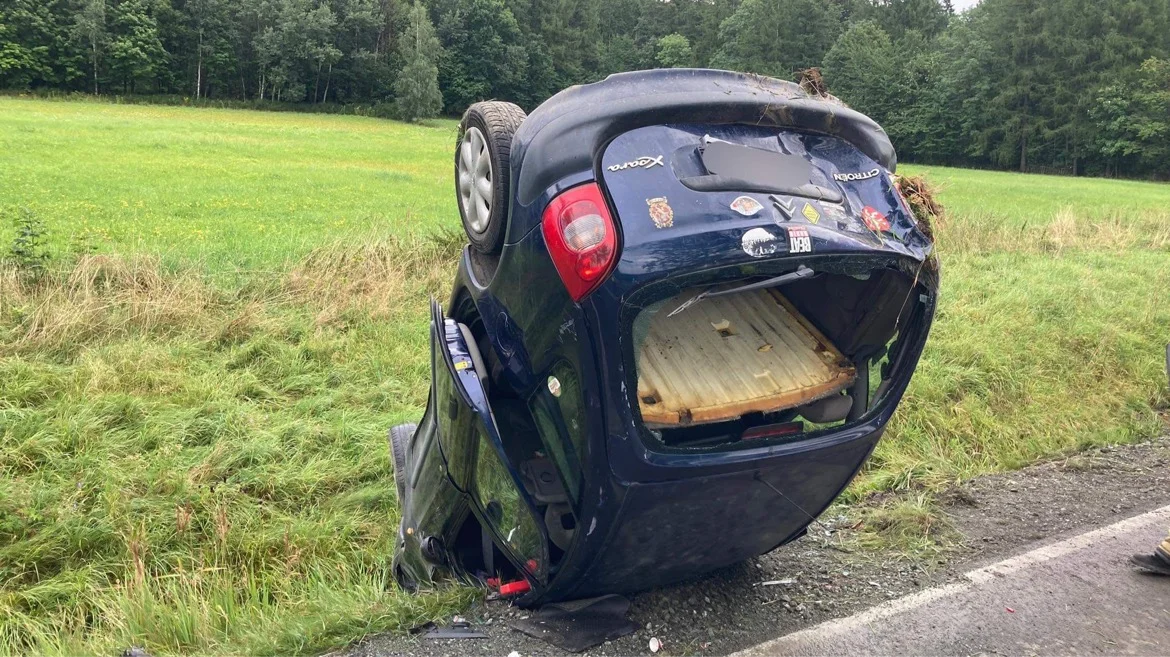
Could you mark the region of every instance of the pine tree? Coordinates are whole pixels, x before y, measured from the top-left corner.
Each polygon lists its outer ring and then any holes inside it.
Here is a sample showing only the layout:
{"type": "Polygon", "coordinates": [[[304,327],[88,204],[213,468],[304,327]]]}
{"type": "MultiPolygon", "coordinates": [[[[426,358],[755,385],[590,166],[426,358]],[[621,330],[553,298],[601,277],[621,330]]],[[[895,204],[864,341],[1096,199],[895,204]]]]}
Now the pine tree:
{"type": "Polygon", "coordinates": [[[409,16],[409,28],[401,42],[401,56],[406,63],[394,84],[397,112],[401,119],[413,121],[437,116],[442,108],[442,97],[438,84],[438,68],[435,62],[441,49],[425,7],[417,0],[409,16]]]}
{"type": "Polygon", "coordinates": [[[121,0],[112,10],[109,49],[110,73],[121,80],[124,92],[135,92],[137,81],[154,77],[166,64],[167,54],[162,45],[152,3],[145,0],[121,0]]]}
{"type": "Polygon", "coordinates": [[[836,40],[841,30],[842,9],[839,5],[818,0],[744,0],[737,10],[720,25],[719,31],[721,46],[711,62],[717,67],[788,78],[797,70],[820,65],[825,54],[836,40]]]}
{"type": "Polygon", "coordinates": [[[860,13],[862,18],[876,21],[890,37],[892,41],[898,41],[908,32],[915,32],[931,40],[938,35],[946,28],[954,10],[947,3],[936,0],[871,0],[872,4],[863,7],[860,13]]]}
{"type": "Polygon", "coordinates": [[[532,100],[539,102],[561,88],[554,58],[545,40],[526,40],[519,22],[503,0],[439,0],[439,37],[443,46],[443,53],[439,62],[440,82],[444,105],[455,114],[476,101],[494,98],[530,105],[532,100]],[[548,86],[534,99],[529,88],[534,80],[548,86]]]}
{"type": "Polygon", "coordinates": [[[1096,130],[1096,149],[1105,159],[1105,173],[1155,174],[1170,175],[1170,60],[1151,58],[1143,63],[1136,71],[1100,90],[1090,111],[1096,130]]]}
{"type": "Polygon", "coordinates": [[[0,3],[0,87],[17,88],[27,88],[45,84],[59,83],[76,76],[77,71],[73,70],[69,55],[68,32],[63,19],[64,9],[60,0],[10,0],[0,3]]]}

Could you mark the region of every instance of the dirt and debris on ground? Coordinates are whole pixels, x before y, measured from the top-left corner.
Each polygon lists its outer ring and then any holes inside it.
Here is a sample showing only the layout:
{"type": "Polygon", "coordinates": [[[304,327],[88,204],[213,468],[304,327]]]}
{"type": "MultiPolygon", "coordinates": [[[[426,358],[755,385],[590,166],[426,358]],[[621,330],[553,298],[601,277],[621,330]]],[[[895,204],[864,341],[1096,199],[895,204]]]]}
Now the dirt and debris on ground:
{"type": "MultiPolygon", "coordinates": [[[[642,628],[634,634],[581,654],[598,656],[651,654],[649,644],[654,637],[662,643],[658,655],[722,655],[834,618],[841,617],[928,586],[952,580],[965,570],[1009,556],[1036,542],[1048,542],[1170,503],[1170,437],[1143,444],[1103,448],[1010,473],[979,478],[945,492],[937,499],[958,533],[958,543],[929,557],[910,557],[888,550],[862,551],[850,537],[858,523],[842,514],[822,518],[823,527],[813,524],[807,537],[774,552],[695,581],[634,596],[630,617],[642,628]]],[[[500,601],[481,605],[464,615],[474,628],[488,634],[490,639],[471,641],[423,641],[416,637],[380,636],[368,638],[345,653],[348,657],[371,657],[389,655],[431,656],[476,654],[565,655],[562,651],[509,629],[505,621],[531,613],[500,601]]]]}

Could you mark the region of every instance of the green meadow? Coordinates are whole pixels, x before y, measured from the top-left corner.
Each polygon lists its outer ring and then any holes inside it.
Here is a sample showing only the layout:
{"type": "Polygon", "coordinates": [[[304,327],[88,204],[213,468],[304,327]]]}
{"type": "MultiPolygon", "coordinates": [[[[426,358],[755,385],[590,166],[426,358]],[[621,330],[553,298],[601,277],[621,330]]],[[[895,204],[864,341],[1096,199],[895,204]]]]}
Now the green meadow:
{"type": "Polygon", "coordinates": [[[450,189],[457,122],[439,119],[423,127],[363,117],[209,109],[193,112],[188,108],[0,99],[0,205],[28,207],[52,223],[53,236],[63,248],[67,239],[93,244],[108,252],[156,254],[169,262],[196,262],[209,271],[276,268],[326,242],[375,234],[416,235],[459,224],[450,189]]]}
{"type": "MultiPolygon", "coordinates": [[[[410,125],[367,118],[0,98],[0,251],[14,244],[21,216],[40,219],[50,260],[40,274],[10,258],[0,269],[0,654],[115,654],[134,644],[156,654],[312,654],[336,648],[374,631],[403,631],[466,606],[476,592],[449,586],[410,596],[397,589],[389,572],[398,512],[385,430],[420,415],[428,384],[425,298],[446,293],[461,242],[451,186],[455,122],[410,125]]],[[[938,184],[949,215],[935,225],[943,271],[942,298],[934,332],[904,404],[848,500],[890,490],[927,496],[957,481],[1104,444],[1139,441],[1165,430],[1159,414],[1170,406],[1162,357],[1170,332],[1170,185],[905,166],[938,184]]]]}

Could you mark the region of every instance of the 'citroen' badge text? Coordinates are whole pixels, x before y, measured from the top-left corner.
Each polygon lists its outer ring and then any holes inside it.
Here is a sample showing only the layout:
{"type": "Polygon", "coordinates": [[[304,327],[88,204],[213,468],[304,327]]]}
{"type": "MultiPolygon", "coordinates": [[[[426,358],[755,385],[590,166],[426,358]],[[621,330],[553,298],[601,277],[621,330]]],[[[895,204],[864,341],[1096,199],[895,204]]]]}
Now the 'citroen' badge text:
{"type": "Polygon", "coordinates": [[[880,175],[880,170],[876,168],[866,172],[850,173],[837,173],[833,174],[834,180],[841,182],[850,182],[870,179],[880,175]]]}

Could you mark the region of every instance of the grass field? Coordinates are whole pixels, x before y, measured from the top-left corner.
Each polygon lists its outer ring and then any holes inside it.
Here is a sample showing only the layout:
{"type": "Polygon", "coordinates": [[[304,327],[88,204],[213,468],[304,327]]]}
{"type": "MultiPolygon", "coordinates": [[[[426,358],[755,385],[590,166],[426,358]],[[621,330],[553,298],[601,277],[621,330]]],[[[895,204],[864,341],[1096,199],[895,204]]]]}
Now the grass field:
{"type": "Polygon", "coordinates": [[[24,205],[53,221],[53,235],[119,252],[157,254],[169,262],[196,260],[212,271],[278,267],[327,241],[368,234],[421,234],[459,222],[450,195],[456,122],[442,120],[427,128],[361,117],[181,108],[0,99],[0,203],[24,205]]]}
{"type": "MultiPolygon", "coordinates": [[[[419,415],[427,386],[425,296],[445,293],[458,245],[450,179],[455,123],[412,126],[364,118],[0,99],[0,249],[16,236],[11,220],[28,208],[46,222],[53,262],[38,282],[7,266],[0,269],[0,653],[114,653],[133,643],[154,653],[313,653],[376,630],[403,630],[465,604],[474,593],[452,588],[409,597],[394,589],[388,573],[397,510],[384,429],[419,415]]],[[[1170,335],[1170,185],[908,167],[940,183],[952,215],[936,229],[943,259],[943,299],[926,356],[886,439],[848,497],[889,490],[936,491],[950,482],[1103,443],[1140,440],[1164,429],[1157,413],[1169,405],[1161,352],[1170,335]]]]}

